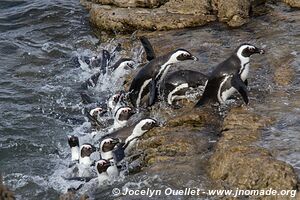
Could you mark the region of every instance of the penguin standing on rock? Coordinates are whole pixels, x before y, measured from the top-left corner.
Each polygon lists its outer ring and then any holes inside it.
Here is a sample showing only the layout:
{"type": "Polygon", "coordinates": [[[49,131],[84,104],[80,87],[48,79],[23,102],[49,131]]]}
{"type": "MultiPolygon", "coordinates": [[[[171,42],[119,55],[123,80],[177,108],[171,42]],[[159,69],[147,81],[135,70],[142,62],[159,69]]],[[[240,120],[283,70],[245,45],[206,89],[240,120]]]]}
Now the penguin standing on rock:
{"type": "Polygon", "coordinates": [[[241,95],[245,103],[248,104],[249,101],[248,96],[247,85],[247,81],[249,70],[250,56],[254,54],[264,54],[264,50],[256,47],[250,44],[241,44],[230,57],[221,63],[214,69],[209,77],[208,82],[206,86],[203,94],[201,98],[197,103],[195,107],[199,107],[209,102],[216,103],[224,104],[227,99],[234,94],[235,91],[238,91],[241,95]]]}
{"type": "Polygon", "coordinates": [[[153,59],[143,67],[142,67],[133,80],[130,87],[129,92],[129,97],[131,102],[134,107],[140,107],[142,103],[144,97],[149,94],[148,106],[152,106],[155,102],[158,95],[158,91],[162,80],[163,80],[167,73],[169,68],[174,64],[182,61],[189,60],[197,60],[197,58],[191,54],[191,53],[184,49],[178,49],[160,57],[157,57],[153,59]]]}

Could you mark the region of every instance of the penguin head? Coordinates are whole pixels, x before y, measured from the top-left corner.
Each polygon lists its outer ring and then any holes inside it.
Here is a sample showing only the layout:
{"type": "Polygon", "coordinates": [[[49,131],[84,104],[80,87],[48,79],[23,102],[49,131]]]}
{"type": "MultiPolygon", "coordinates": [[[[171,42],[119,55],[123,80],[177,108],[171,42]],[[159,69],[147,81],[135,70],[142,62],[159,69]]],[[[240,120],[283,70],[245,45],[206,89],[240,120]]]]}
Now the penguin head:
{"type": "Polygon", "coordinates": [[[96,151],[96,148],[92,145],[88,143],[86,143],[82,145],[80,149],[80,154],[81,158],[88,157],[90,157],[91,154],[96,151]]]}
{"type": "Polygon", "coordinates": [[[107,171],[108,167],[112,166],[111,165],[111,164],[108,160],[102,159],[98,161],[97,161],[95,165],[96,169],[96,171],[100,174],[107,171]]]}
{"type": "Polygon", "coordinates": [[[236,51],[238,53],[236,53],[238,57],[249,57],[254,54],[263,54],[266,52],[262,49],[260,49],[256,47],[253,45],[247,43],[243,43],[245,44],[242,44],[238,47],[236,51]]]}
{"type": "Polygon", "coordinates": [[[127,121],[134,113],[135,115],[135,113],[132,108],[125,106],[126,107],[121,107],[116,111],[115,116],[116,120],[120,122],[121,121],[127,121]]]}
{"type": "Polygon", "coordinates": [[[112,71],[114,71],[119,68],[122,69],[133,69],[133,67],[135,63],[132,59],[128,58],[122,58],[118,60],[112,67],[112,71]]]}
{"type": "Polygon", "coordinates": [[[93,109],[88,113],[93,117],[96,118],[99,116],[102,116],[106,111],[100,107],[98,107],[93,109]]]}
{"type": "Polygon", "coordinates": [[[79,147],[79,140],[77,136],[71,135],[73,136],[68,136],[68,141],[70,148],[75,147],[79,147]]]}
{"type": "Polygon", "coordinates": [[[115,146],[121,142],[120,139],[116,138],[107,138],[103,140],[102,140],[100,144],[100,152],[107,152],[112,151],[115,147],[115,146]]]}
{"type": "Polygon", "coordinates": [[[133,67],[135,63],[132,59],[126,58],[122,60],[122,61],[118,67],[119,68],[129,69],[133,69],[133,67]]]}
{"type": "Polygon", "coordinates": [[[92,58],[91,56],[89,63],[90,67],[95,68],[99,67],[101,64],[101,60],[102,60],[100,56],[93,56],[92,58]]]}
{"type": "Polygon", "coordinates": [[[184,49],[178,49],[174,51],[171,56],[170,59],[171,63],[173,60],[174,64],[175,62],[179,62],[187,60],[198,60],[198,58],[194,56],[188,51],[184,49]]]}
{"type": "Polygon", "coordinates": [[[141,123],[142,127],[141,125],[141,130],[144,131],[148,131],[155,127],[158,127],[158,122],[155,120],[151,118],[147,118],[142,120],[138,123],[141,123]]]}

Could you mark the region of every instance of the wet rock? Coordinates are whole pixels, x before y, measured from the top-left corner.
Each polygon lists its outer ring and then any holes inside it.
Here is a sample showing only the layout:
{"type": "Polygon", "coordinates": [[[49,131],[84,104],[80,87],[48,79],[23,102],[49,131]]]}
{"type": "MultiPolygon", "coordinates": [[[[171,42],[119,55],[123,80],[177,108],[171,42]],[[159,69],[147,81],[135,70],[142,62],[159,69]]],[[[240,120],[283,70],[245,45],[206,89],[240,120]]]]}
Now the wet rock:
{"type": "Polygon", "coordinates": [[[285,86],[291,84],[295,77],[295,69],[293,68],[291,63],[293,62],[295,58],[293,55],[289,54],[277,59],[275,58],[272,62],[275,66],[274,80],[278,85],[285,86]]]}
{"type": "Polygon", "coordinates": [[[273,120],[260,116],[258,116],[242,108],[232,109],[224,121],[222,136],[216,146],[215,152],[210,159],[210,168],[209,172],[211,177],[224,185],[228,185],[233,188],[246,189],[266,189],[270,188],[275,189],[296,189],[298,180],[293,168],[288,164],[284,162],[276,160],[266,149],[256,146],[253,142],[257,141],[261,134],[260,129],[271,123],[273,120]]]}
{"type": "Polygon", "coordinates": [[[131,7],[139,7],[154,8],[162,5],[168,1],[169,0],[146,0],[148,1],[142,0],[93,0],[93,2],[105,5],[114,5],[120,7],[126,8],[131,7]]]}
{"type": "Polygon", "coordinates": [[[300,0],[284,0],[282,1],[292,7],[296,8],[300,8],[300,0]]]}

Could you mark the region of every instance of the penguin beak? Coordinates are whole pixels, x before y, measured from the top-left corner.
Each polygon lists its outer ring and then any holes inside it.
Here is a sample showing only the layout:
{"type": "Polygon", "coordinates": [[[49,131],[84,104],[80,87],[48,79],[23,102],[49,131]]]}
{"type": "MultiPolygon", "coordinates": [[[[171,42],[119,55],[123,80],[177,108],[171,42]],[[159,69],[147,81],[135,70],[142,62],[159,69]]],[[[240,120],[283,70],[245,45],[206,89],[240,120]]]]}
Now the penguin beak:
{"type": "Polygon", "coordinates": [[[154,128],[155,127],[159,127],[160,125],[157,121],[153,121],[154,128]]]}
{"type": "Polygon", "coordinates": [[[111,138],[113,139],[112,142],[113,144],[117,144],[120,143],[120,139],[118,138],[111,138]]]}
{"type": "Polygon", "coordinates": [[[265,50],[261,49],[259,49],[259,54],[264,54],[265,52],[265,50]]]}
{"type": "Polygon", "coordinates": [[[97,150],[98,149],[94,146],[92,146],[92,152],[96,152],[97,150]]]}
{"type": "Polygon", "coordinates": [[[198,58],[194,56],[192,56],[191,59],[195,61],[198,61],[198,58]]]}

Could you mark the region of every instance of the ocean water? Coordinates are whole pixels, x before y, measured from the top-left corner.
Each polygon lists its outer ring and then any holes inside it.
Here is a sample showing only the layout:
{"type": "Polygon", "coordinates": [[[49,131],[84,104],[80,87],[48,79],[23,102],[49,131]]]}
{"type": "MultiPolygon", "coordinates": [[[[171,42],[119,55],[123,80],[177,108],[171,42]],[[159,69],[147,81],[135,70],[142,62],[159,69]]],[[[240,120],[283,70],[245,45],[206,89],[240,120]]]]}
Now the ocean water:
{"type": "Polygon", "coordinates": [[[87,11],[80,5],[78,0],[6,0],[1,0],[0,5],[0,71],[1,75],[0,84],[0,171],[4,178],[5,183],[14,190],[19,199],[57,199],[59,191],[54,190],[48,178],[53,174],[59,160],[65,156],[63,149],[67,147],[66,137],[78,123],[82,124],[83,119],[78,107],[79,97],[79,82],[85,77],[80,68],[74,64],[74,60],[77,56],[86,54],[95,49],[98,41],[93,35],[88,22],[87,11]]]}

